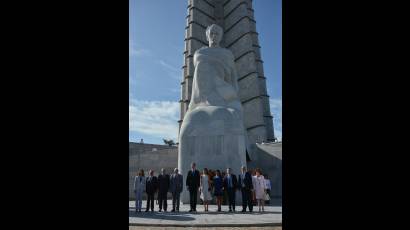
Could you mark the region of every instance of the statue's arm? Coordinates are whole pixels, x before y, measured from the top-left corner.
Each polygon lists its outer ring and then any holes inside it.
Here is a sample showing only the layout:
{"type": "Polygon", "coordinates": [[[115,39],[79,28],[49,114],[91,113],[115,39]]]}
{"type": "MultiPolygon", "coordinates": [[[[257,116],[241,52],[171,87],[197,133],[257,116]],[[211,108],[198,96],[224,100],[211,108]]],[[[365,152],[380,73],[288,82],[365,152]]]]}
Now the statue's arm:
{"type": "Polygon", "coordinates": [[[238,76],[235,63],[232,59],[232,75],[231,79],[232,81],[231,83],[234,88],[237,93],[239,89],[238,82],[238,76]]]}

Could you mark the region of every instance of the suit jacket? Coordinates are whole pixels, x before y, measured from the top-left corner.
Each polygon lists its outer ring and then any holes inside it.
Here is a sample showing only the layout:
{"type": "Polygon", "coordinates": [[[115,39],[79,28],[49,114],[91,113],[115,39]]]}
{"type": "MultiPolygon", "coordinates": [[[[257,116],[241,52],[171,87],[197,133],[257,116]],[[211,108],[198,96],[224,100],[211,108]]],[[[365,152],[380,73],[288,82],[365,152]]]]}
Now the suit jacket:
{"type": "Polygon", "coordinates": [[[252,189],[253,189],[252,177],[250,173],[249,172],[245,172],[244,178],[242,178],[242,174],[239,174],[238,177],[238,188],[241,189],[242,189],[242,180],[244,183],[245,189],[251,190],[252,189]]]}
{"type": "Polygon", "coordinates": [[[171,193],[181,193],[183,189],[183,176],[180,174],[172,174],[170,178],[170,189],[171,193]]]}
{"type": "Polygon", "coordinates": [[[168,174],[162,175],[161,173],[158,177],[158,188],[160,193],[164,193],[168,192],[170,184],[170,178],[168,174]]]}
{"type": "Polygon", "coordinates": [[[146,193],[151,194],[155,193],[158,188],[158,180],[156,176],[151,176],[153,177],[147,177],[146,180],[146,193]]]}
{"type": "Polygon", "coordinates": [[[191,191],[194,190],[198,189],[198,188],[200,185],[200,172],[197,170],[194,171],[194,174],[192,170],[189,170],[188,175],[187,173],[186,185],[191,191]]]}
{"type": "Polygon", "coordinates": [[[143,176],[139,177],[141,176],[136,176],[134,179],[134,191],[139,192],[143,192],[146,188],[146,178],[143,176]],[[140,180],[141,177],[141,182],[140,180]]]}
{"type": "MultiPolygon", "coordinates": [[[[235,175],[233,174],[229,174],[231,175],[232,183],[232,187],[235,191],[237,187],[237,180],[235,175]]],[[[225,190],[228,189],[228,176],[226,175],[223,180],[223,185],[225,190]]]]}

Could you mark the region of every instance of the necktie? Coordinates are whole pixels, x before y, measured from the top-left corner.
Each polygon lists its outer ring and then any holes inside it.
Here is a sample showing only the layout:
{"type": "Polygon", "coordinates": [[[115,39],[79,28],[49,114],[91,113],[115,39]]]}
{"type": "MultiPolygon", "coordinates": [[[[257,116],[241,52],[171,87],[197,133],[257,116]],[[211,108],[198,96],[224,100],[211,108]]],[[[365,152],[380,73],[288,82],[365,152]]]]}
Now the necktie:
{"type": "Polygon", "coordinates": [[[142,177],[140,177],[140,184],[142,180],[142,177]]]}

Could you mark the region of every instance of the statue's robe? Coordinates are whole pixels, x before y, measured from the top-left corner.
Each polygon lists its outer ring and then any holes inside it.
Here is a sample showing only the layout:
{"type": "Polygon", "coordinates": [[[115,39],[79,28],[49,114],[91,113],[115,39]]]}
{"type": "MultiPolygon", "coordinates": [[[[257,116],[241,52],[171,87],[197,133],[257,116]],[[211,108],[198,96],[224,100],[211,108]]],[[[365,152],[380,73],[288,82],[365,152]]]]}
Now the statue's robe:
{"type": "MultiPolygon", "coordinates": [[[[182,174],[186,174],[190,168],[191,162],[195,162],[198,169],[209,168],[215,170],[219,169],[225,171],[229,166],[235,174],[239,174],[241,165],[246,166],[246,134],[243,121],[242,106],[238,96],[238,88],[236,68],[233,54],[228,49],[204,47],[196,51],[194,55],[194,65],[195,69],[194,74],[190,104],[183,120],[180,131],[178,153],[178,166],[179,170],[182,174]]],[[[189,202],[189,195],[185,188],[180,200],[185,203],[189,202]]]]}

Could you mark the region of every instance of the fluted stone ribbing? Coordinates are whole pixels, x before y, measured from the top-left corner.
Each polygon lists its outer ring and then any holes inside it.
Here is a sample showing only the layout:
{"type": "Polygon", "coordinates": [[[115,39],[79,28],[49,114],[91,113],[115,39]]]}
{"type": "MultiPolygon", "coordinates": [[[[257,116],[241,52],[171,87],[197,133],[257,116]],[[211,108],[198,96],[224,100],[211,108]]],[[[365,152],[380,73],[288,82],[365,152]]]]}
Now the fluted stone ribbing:
{"type": "Polygon", "coordinates": [[[205,33],[206,27],[214,23],[220,25],[224,30],[224,36],[221,42],[221,46],[231,50],[235,58],[235,62],[238,72],[239,96],[243,106],[244,112],[244,124],[247,130],[248,137],[251,144],[256,142],[274,140],[273,123],[269,103],[269,95],[267,95],[266,82],[258,37],[252,4],[252,0],[188,0],[186,23],[184,59],[183,70],[183,74],[181,82],[180,118],[179,122],[180,126],[188,108],[191,96],[193,75],[194,68],[193,63],[193,55],[196,50],[207,45],[205,33]]]}

